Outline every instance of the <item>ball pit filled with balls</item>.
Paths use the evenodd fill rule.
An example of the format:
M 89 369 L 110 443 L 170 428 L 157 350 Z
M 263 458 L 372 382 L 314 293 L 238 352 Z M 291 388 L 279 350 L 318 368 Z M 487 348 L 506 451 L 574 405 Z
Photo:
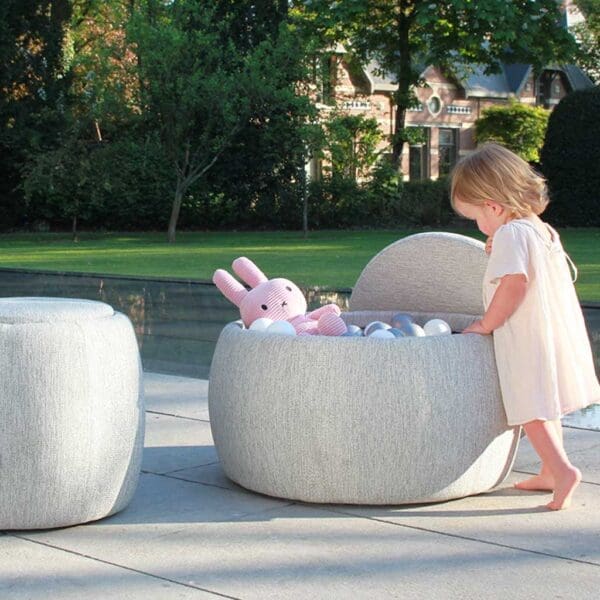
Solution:
M 208 394 L 211 432 L 224 474 L 244 488 L 276 497 L 316 503 L 386 505 L 444 501 L 490 490 L 504 480 L 512 466 L 520 436 L 519 428 L 508 428 L 499 388 L 492 336 L 460 334 L 484 313 L 481 285 L 488 261 L 483 242 L 448 232 L 426 232 L 403 238 L 379 252 L 364 268 L 341 315 L 347 331 L 338 335 L 286 335 L 285 324 L 259 322 L 245 330 L 240 322 L 231 323 L 222 330 L 212 360 Z
M 394 313 L 389 319 L 389 323 L 381 320 L 373 320 L 363 327 L 351 323 L 347 325 L 347 331 L 343 333 L 341 337 L 366 337 L 374 339 L 400 339 L 410 337 L 421 337 L 428 336 L 449 335 L 453 333 L 449 324 L 441 318 L 435 318 L 425 321 L 421 327 L 410 313 Z M 267 318 L 259 318 L 250 325 L 249 330 L 265 332 L 270 334 L 294 336 L 296 333 L 292 325 L 285 321 L 273 321 Z M 342 318 L 351 318 L 352 314 L 346 315 L 342 314 Z

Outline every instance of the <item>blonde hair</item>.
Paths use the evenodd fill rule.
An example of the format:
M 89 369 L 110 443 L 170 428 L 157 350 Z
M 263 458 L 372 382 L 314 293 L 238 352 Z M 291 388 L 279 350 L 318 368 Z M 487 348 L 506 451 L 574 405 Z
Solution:
M 545 181 L 528 163 L 508 149 L 496 143 L 486 143 L 459 161 L 451 175 L 451 203 L 454 210 L 458 212 L 455 205 L 456 201 L 474 205 L 481 205 L 491 200 L 505 207 L 515 219 L 533 214 L 540 215 L 549 203 Z

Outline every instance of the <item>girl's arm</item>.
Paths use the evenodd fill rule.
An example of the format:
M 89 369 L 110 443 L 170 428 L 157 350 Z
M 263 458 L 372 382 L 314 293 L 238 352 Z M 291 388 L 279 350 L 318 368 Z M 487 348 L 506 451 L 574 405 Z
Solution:
M 525 296 L 527 289 L 527 279 L 525 275 L 521 274 L 513 274 L 509 275 L 505 275 L 501 280 L 495 292 L 491 302 L 485 314 L 481 320 L 476 321 L 464 330 L 463 333 L 491 334 L 494 330 L 503 325 L 508 318 L 516 311 Z

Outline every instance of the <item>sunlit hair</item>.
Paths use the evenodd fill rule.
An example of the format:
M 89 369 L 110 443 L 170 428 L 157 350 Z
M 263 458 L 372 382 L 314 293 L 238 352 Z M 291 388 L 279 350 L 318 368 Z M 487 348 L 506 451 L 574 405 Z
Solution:
M 479 206 L 491 200 L 505 207 L 515 219 L 533 214 L 540 215 L 549 203 L 545 181 L 528 163 L 506 148 L 496 143 L 486 143 L 459 161 L 451 175 L 451 205 L 457 213 L 456 201 Z

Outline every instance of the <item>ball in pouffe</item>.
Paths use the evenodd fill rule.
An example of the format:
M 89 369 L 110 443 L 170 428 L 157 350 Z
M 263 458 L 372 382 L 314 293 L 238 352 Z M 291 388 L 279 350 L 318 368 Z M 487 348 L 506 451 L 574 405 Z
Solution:
M 253 321 L 248 329 L 255 331 L 265 331 L 273 322 L 273 320 L 265 317 L 261 317 Z
M 281 335 L 296 336 L 296 331 L 292 324 L 287 321 L 281 320 L 272 322 L 267 328 L 266 331 L 269 333 L 273 333 Z
M 425 323 L 423 327 L 424 331 L 426 335 L 447 335 L 452 333 L 450 327 L 447 322 L 441 319 L 434 318 Z
M 368 336 L 369 338 L 382 339 L 396 339 L 396 338 L 393 333 L 392 333 L 387 329 L 376 329 Z
M 370 336 L 374 331 L 379 330 L 383 330 L 390 329 L 390 325 L 381 321 L 373 321 L 366 326 L 364 330 L 364 336 Z

